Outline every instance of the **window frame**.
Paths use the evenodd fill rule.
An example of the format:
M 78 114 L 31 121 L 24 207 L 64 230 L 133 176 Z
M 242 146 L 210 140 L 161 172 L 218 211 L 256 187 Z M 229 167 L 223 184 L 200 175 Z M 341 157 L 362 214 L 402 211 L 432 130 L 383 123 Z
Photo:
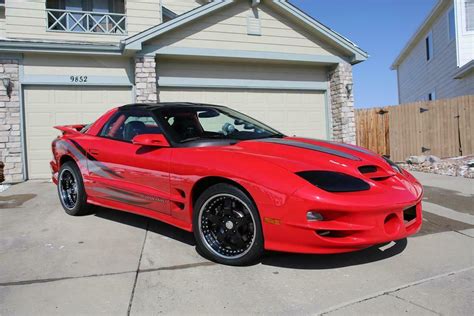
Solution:
M 474 1 L 472 0 L 463 0 L 462 3 L 461 7 L 462 17 L 462 22 L 463 20 L 462 26 L 463 34 L 470 35 L 474 34 L 474 17 L 472 23 L 473 24 L 473 28 L 472 30 L 468 30 L 468 21 L 467 6 L 468 2 L 472 2 L 471 6 L 472 5 L 474 8 Z

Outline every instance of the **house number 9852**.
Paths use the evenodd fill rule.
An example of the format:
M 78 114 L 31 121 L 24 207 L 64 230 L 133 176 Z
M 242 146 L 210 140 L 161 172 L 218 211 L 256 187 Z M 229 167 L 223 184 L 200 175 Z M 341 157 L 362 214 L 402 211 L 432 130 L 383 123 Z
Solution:
M 87 83 L 88 81 L 88 77 L 86 76 L 70 76 L 70 82 L 73 83 Z

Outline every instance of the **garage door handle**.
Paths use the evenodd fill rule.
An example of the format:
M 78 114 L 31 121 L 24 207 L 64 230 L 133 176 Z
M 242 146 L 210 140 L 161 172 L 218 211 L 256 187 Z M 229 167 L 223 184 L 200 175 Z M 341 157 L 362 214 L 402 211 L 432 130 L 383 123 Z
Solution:
M 90 149 L 89 152 L 91 155 L 98 155 L 99 153 L 100 152 L 96 149 Z

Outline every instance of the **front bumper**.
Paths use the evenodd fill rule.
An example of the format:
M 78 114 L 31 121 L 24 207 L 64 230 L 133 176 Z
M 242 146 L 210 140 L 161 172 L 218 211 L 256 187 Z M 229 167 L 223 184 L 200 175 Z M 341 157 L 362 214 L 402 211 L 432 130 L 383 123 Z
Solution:
M 418 232 L 422 224 L 421 185 L 418 195 L 402 198 L 385 194 L 384 198 L 354 194 L 334 195 L 332 200 L 314 199 L 311 189 L 303 190 L 288 200 L 285 206 L 289 210 L 277 221 L 268 221 L 264 219 L 265 248 L 271 250 L 300 253 L 323 254 L 348 252 L 363 249 L 371 246 L 405 238 Z M 310 211 L 321 213 L 324 219 L 320 221 L 307 221 L 306 214 Z

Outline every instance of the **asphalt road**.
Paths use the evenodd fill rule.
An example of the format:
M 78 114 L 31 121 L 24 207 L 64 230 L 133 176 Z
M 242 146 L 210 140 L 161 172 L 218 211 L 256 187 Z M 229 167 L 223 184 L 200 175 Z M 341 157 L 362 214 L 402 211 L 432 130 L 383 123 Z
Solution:
M 472 315 L 474 310 L 474 180 L 415 173 L 425 186 L 424 224 L 421 232 L 414 237 L 354 253 L 338 255 L 300 255 L 277 253 L 267 253 L 263 260 L 254 266 L 238 268 L 218 265 L 204 259 L 196 252 L 192 235 L 156 221 L 117 211 L 102 209 L 95 215 L 74 218 L 65 214 L 59 205 L 55 188 L 51 183 L 32 181 L 16 185 L 0 194 L 0 315 L 79 315 L 112 314 L 116 315 L 185 314 L 323 314 L 336 315 L 361 314 Z

